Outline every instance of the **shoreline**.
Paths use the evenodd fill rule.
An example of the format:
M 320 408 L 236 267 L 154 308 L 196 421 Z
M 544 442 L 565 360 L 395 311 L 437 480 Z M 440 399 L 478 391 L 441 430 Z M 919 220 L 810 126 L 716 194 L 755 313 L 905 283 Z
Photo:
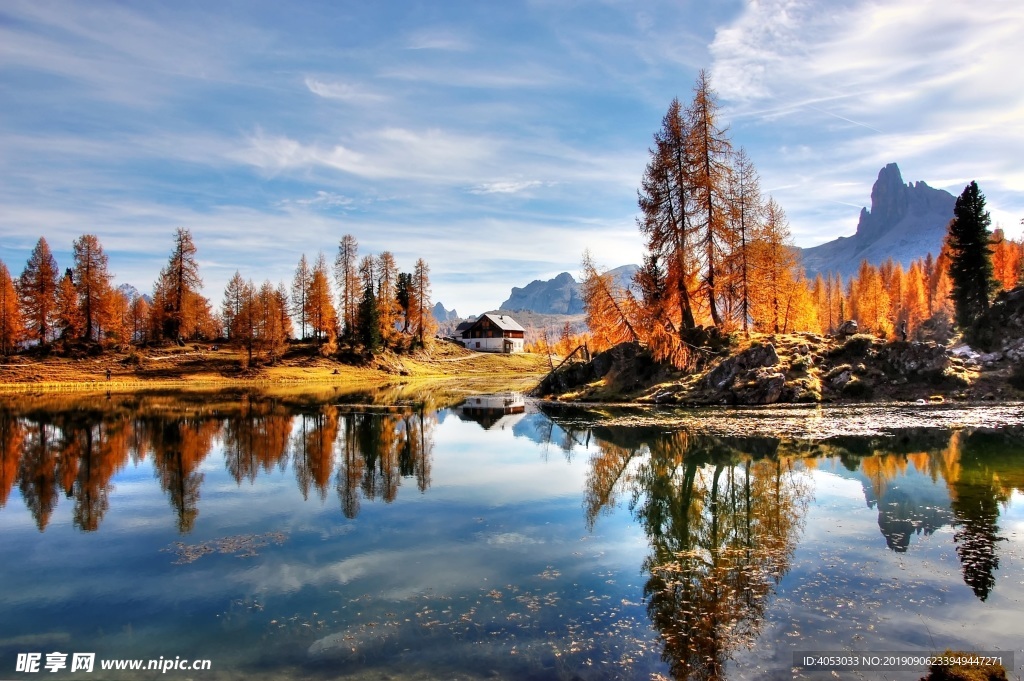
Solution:
M 372 358 L 359 358 L 358 363 L 348 363 L 322 357 L 307 345 L 293 348 L 275 363 L 249 368 L 241 351 L 228 348 L 169 351 L 164 348 L 149 351 L 109 352 L 93 357 L 34 357 L 16 356 L 0 363 L 0 395 L 55 393 L 121 393 L 163 391 L 204 392 L 223 390 L 314 391 L 426 381 L 507 381 L 515 383 L 532 382 L 527 391 L 546 374 L 549 362 L 546 356 L 525 354 L 507 355 L 475 352 L 449 344 L 439 344 L 433 348 L 410 355 L 382 354 Z

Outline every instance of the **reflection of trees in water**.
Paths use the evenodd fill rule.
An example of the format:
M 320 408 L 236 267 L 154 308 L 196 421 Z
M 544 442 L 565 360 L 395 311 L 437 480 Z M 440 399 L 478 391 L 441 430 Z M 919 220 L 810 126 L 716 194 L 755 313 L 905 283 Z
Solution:
M 315 488 L 321 500 L 326 499 L 328 483 L 334 466 L 334 443 L 338 435 L 339 425 L 338 408 L 332 405 L 322 405 L 316 412 L 300 414 L 298 429 L 292 439 L 291 452 L 292 463 L 299 489 L 304 499 L 308 499 L 311 486 Z
M 239 415 L 230 415 L 225 421 L 223 444 L 226 467 L 238 484 L 246 480 L 253 484 L 259 471 L 270 473 L 276 466 L 283 470 L 287 463 L 289 438 L 292 429 L 293 417 L 284 407 L 274 400 L 258 401 L 248 400 Z
M 403 478 L 414 478 L 420 492 L 429 489 L 436 409 L 432 400 L 412 402 L 408 388 L 358 396 L 364 401 L 346 406 L 305 402 L 293 405 L 277 399 L 258 399 L 245 394 L 212 407 L 202 401 L 181 401 L 161 395 L 149 402 L 127 399 L 108 403 L 107 409 L 59 402 L 22 410 L 0 408 L 0 508 L 4 507 L 15 484 L 40 531 L 46 528 L 63 492 L 74 501 L 73 521 L 80 530 L 97 530 L 109 506 L 112 477 L 130 461 L 137 465 L 150 457 L 158 480 L 176 514 L 179 532 L 190 532 L 198 518 L 201 488 L 205 478 L 200 466 L 221 435 L 226 470 L 238 484 L 277 469 L 284 470 L 290 458 L 299 490 L 306 499 L 312 491 L 326 500 L 333 474 L 344 514 L 351 518 L 358 513 L 360 498 L 394 501 Z M 377 399 L 405 402 L 378 408 Z
M 25 429 L 17 418 L 5 411 L 0 411 L 0 508 L 4 507 L 17 480 L 21 455 L 21 446 L 25 436 Z
M 401 478 L 415 478 L 419 491 L 424 492 L 429 487 L 433 442 L 433 430 L 436 423 L 435 413 L 421 406 L 386 410 L 353 410 L 346 413 L 344 419 L 344 430 L 341 440 L 341 461 L 336 485 L 344 515 L 353 519 L 359 512 L 360 491 L 365 499 L 380 499 L 390 504 L 397 496 Z
M 130 426 L 123 415 L 115 418 L 94 423 L 87 421 L 70 424 L 63 429 L 64 438 L 62 457 L 77 458 L 77 474 L 73 483 L 72 494 L 75 500 L 73 519 L 75 526 L 86 531 L 94 531 L 98 529 L 101 519 L 109 507 L 109 494 L 113 477 L 127 462 L 129 457 L 126 434 Z M 65 482 L 65 490 L 70 489 Z
M 954 542 L 966 584 L 984 601 L 995 584 L 994 572 L 999 568 L 999 512 L 1014 490 L 1024 491 L 1024 430 L 1015 429 L 944 432 L 927 430 L 890 438 L 836 438 L 821 443 L 780 442 L 766 438 L 716 438 L 679 431 L 666 434 L 651 428 L 592 428 L 597 445 L 588 473 L 584 504 L 588 526 L 632 490 L 634 512 L 649 534 L 652 550 L 644 568 L 650 576 L 645 587 L 650 618 L 663 636 L 664 654 L 677 678 L 719 678 L 730 650 L 754 635 L 775 582 L 786 571 L 809 494 L 807 481 L 791 467 L 797 456 L 808 469 L 817 465 L 814 458 L 834 457 L 848 469 L 863 474 L 866 500 L 878 506 L 880 529 L 893 551 L 905 550 L 912 532 L 930 532 L 947 523 L 954 525 Z M 933 498 L 923 498 L 905 481 L 914 471 L 944 486 L 949 496 L 940 509 Z
M 1021 462 L 1021 456 L 1024 452 L 1024 431 L 1015 428 L 999 431 L 976 431 L 962 438 L 960 445 L 960 473 L 954 481 L 947 481 L 952 501 L 952 508 L 957 525 L 954 536 L 957 554 L 961 562 L 965 582 L 982 602 L 986 600 L 996 581 L 994 573 L 999 567 L 998 544 L 1007 539 L 999 534 L 999 507 L 1007 505 L 1014 490 L 1024 492 L 1024 466 Z
M 16 450 L 20 455 L 17 467 L 19 490 L 39 530 L 44 530 L 58 501 L 60 489 L 74 501 L 73 520 L 76 527 L 85 531 L 96 531 L 109 505 L 112 476 L 128 462 L 126 433 L 129 425 L 123 415 L 114 415 L 106 419 L 99 419 L 96 414 L 60 413 L 40 416 L 28 425 L 15 424 L 5 415 L 7 424 L 3 426 L 3 469 L 8 476 Z
M 770 596 L 781 576 L 788 571 L 801 520 L 809 498 L 809 486 L 795 473 L 791 460 L 766 460 L 705 464 L 692 455 L 678 465 L 662 466 L 653 452 L 651 466 L 637 477 L 643 492 L 634 510 L 648 533 L 653 551 L 643 566 L 650 576 L 644 588 L 649 615 L 664 641 L 663 656 L 677 679 L 721 679 L 726 659 L 738 645 L 753 643 Z
M 177 515 L 179 532 L 184 533 L 190 532 L 198 515 L 198 504 L 201 486 L 205 476 L 198 470 L 212 447 L 213 440 L 220 432 L 222 421 L 194 416 L 176 418 L 143 418 L 139 424 L 147 433 L 157 477 Z
M 953 525 L 955 549 L 961 564 L 964 580 L 980 600 L 986 600 L 996 582 L 994 573 L 999 567 L 998 544 L 1006 539 L 999 534 L 999 506 L 1008 504 L 1013 490 L 1024 490 L 1024 465 L 1020 462 L 1024 448 L 1024 433 L 1018 427 L 997 430 L 949 431 L 928 430 L 912 431 L 895 438 L 838 438 L 830 444 L 828 453 L 838 457 L 850 471 L 858 471 L 866 477 L 865 496 L 870 506 L 877 504 L 879 527 L 890 549 L 905 553 L 913 534 L 929 534 L 945 524 Z M 928 497 L 926 492 L 907 483 L 913 470 L 943 485 L 948 501 Z
M 26 429 L 26 436 L 23 444 L 18 476 L 20 493 L 39 530 L 43 531 L 47 526 L 58 499 L 57 469 L 58 461 L 57 437 L 55 427 L 49 423 L 47 419 L 41 419 Z
M 775 440 L 712 438 L 681 430 L 667 434 L 649 430 L 595 429 L 598 452 L 592 457 L 584 503 L 589 525 L 623 492 L 632 492 L 632 509 L 648 535 L 652 551 L 642 566 L 648 577 L 644 590 L 650 619 L 661 635 L 664 657 L 676 679 L 715 679 L 723 677 L 725 662 L 737 646 L 753 642 L 774 587 L 789 568 L 801 522 L 811 495 L 809 482 L 790 458 L 778 456 Z

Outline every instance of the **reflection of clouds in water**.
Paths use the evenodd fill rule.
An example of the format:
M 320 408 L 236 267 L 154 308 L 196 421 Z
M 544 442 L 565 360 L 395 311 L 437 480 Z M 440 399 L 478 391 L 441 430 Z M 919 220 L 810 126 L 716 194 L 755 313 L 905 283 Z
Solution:
M 505 532 L 492 535 L 487 537 L 486 542 L 491 545 L 504 546 L 514 546 L 531 545 L 544 543 L 543 541 L 529 537 L 521 533 L 513 532 Z

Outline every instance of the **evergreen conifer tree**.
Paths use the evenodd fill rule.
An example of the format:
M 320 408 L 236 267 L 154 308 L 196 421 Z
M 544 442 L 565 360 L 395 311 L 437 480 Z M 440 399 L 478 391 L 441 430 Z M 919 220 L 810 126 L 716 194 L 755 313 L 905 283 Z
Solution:
M 970 329 L 982 314 L 987 311 L 991 295 L 994 291 L 995 283 L 990 245 L 991 235 L 989 228 L 991 221 L 990 215 L 985 209 L 985 198 L 973 180 L 957 199 L 954 208 L 954 217 L 948 227 L 947 242 L 950 253 L 949 275 L 952 283 L 951 299 L 954 303 L 956 321 L 962 330 Z
M 358 326 L 357 330 L 359 339 L 367 351 L 372 354 L 378 352 L 382 346 L 382 335 L 381 337 L 379 306 L 372 285 L 366 285 L 363 295 L 358 307 Z

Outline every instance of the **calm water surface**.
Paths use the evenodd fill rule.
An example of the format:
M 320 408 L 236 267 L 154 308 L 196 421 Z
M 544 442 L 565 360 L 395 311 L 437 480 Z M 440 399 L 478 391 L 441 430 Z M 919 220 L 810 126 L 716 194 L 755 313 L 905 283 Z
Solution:
M 232 679 L 237 678 L 759 679 L 834 678 L 830 672 L 793 668 L 793 651 L 932 653 L 952 649 L 1017 652 L 1012 677 L 1024 672 L 1024 555 L 1024 429 L 1008 428 L 894 428 L 873 436 L 777 437 L 770 419 L 750 411 L 744 437 L 697 425 L 630 427 L 547 415 L 517 395 L 418 394 L 396 390 L 303 399 L 245 395 L 6 399 L 0 406 L 0 678 Z M 101 660 L 210 659 L 210 671 L 100 671 Z M 919 679 L 924 669 L 842 672 L 842 678 Z M 72 653 L 96 653 L 95 672 L 69 671 Z M 41 672 L 17 672 L 18 655 L 41 653 Z M 68 669 L 42 669 L 50 653 L 67 653 Z

